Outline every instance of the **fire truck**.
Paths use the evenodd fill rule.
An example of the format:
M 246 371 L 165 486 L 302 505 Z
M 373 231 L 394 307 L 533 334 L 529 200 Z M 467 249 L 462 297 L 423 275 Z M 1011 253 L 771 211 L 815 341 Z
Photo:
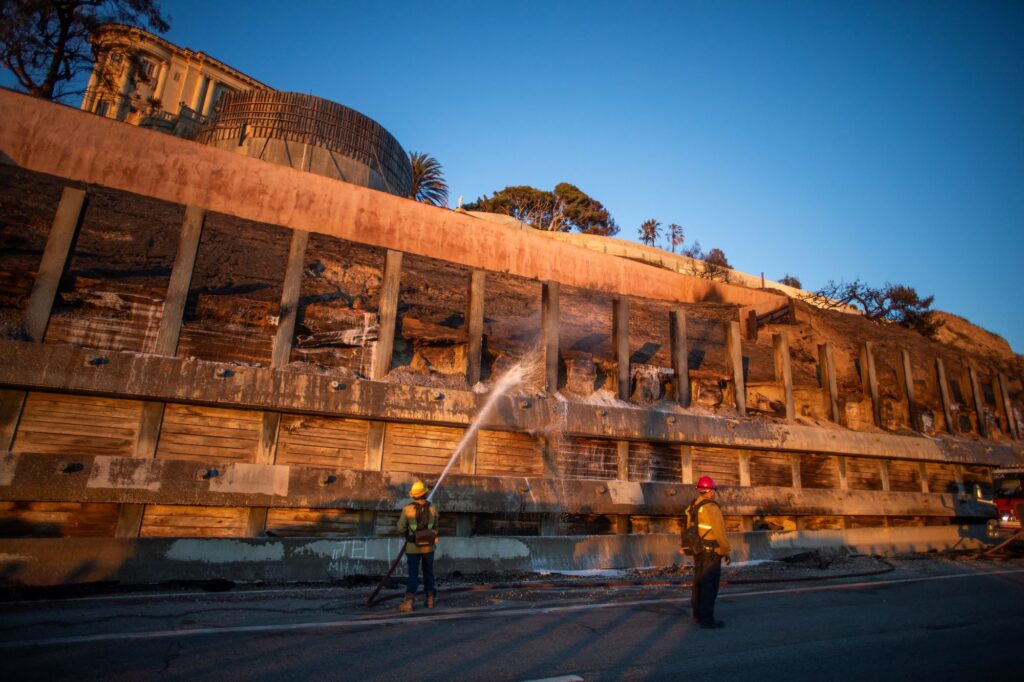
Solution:
M 1001 468 L 993 471 L 993 491 L 991 503 L 995 506 L 996 518 L 990 519 L 987 523 L 987 534 L 993 538 L 1012 536 L 1022 532 L 1021 516 L 1024 511 L 1024 466 L 1017 467 Z

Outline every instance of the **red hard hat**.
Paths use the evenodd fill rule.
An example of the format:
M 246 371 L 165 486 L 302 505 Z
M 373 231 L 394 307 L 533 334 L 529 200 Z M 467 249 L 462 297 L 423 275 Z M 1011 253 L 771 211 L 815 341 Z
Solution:
M 697 490 L 712 490 L 716 488 L 715 484 L 712 478 L 708 476 L 701 476 L 697 483 Z

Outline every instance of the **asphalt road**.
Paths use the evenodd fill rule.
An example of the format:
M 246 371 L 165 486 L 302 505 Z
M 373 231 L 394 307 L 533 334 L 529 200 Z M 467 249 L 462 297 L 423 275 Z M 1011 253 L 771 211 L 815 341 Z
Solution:
M 733 680 L 1009 680 L 1021 677 L 1021 636 L 1024 631 L 1024 563 L 1020 562 L 902 561 L 888 574 L 857 578 L 725 586 L 716 614 L 728 624 L 723 630 L 701 630 L 690 624 L 687 593 L 676 587 L 660 587 L 477 592 L 442 595 L 437 609 L 400 617 L 393 612 L 394 599 L 370 611 L 361 605 L 368 591 L 333 588 L 264 588 L 216 593 L 187 591 L 0 603 L 0 659 L 5 680 L 269 679 L 273 680 L 529 680 L 571 675 L 584 680 L 681 680 L 693 676 Z

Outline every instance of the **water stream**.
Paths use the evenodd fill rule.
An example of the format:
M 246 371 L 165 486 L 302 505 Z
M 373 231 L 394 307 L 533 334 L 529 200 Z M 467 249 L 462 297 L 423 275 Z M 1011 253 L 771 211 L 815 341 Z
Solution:
M 499 398 L 528 377 L 532 366 L 534 362 L 529 359 L 525 359 L 507 371 L 503 377 L 495 384 L 483 406 L 475 417 L 462 438 L 428 496 L 428 501 L 432 500 L 433 496 L 441 486 L 449 471 L 467 445 L 479 429 L 480 424 L 486 419 L 493 410 Z

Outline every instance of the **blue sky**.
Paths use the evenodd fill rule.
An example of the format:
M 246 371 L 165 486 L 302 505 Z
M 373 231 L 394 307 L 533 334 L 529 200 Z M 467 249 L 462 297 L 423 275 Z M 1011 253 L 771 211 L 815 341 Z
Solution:
M 430 152 L 443 163 L 453 204 L 518 183 L 547 189 L 569 181 L 603 202 L 621 226 L 619 237 L 635 240 L 639 223 L 648 218 L 684 226 L 688 242 L 722 248 L 735 268 L 775 279 L 789 272 L 813 289 L 832 279 L 903 283 L 935 296 L 935 307 L 958 314 L 1008 339 L 1015 350 L 1024 353 L 1024 313 L 1016 301 L 1018 268 L 1024 249 L 1024 2 L 572 2 L 381 2 L 165 0 L 161 5 L 172 18 L 168 40 L 209 54 L 280 90 L 312 93 L 355 108 L 386 126 L 407 149 Z

